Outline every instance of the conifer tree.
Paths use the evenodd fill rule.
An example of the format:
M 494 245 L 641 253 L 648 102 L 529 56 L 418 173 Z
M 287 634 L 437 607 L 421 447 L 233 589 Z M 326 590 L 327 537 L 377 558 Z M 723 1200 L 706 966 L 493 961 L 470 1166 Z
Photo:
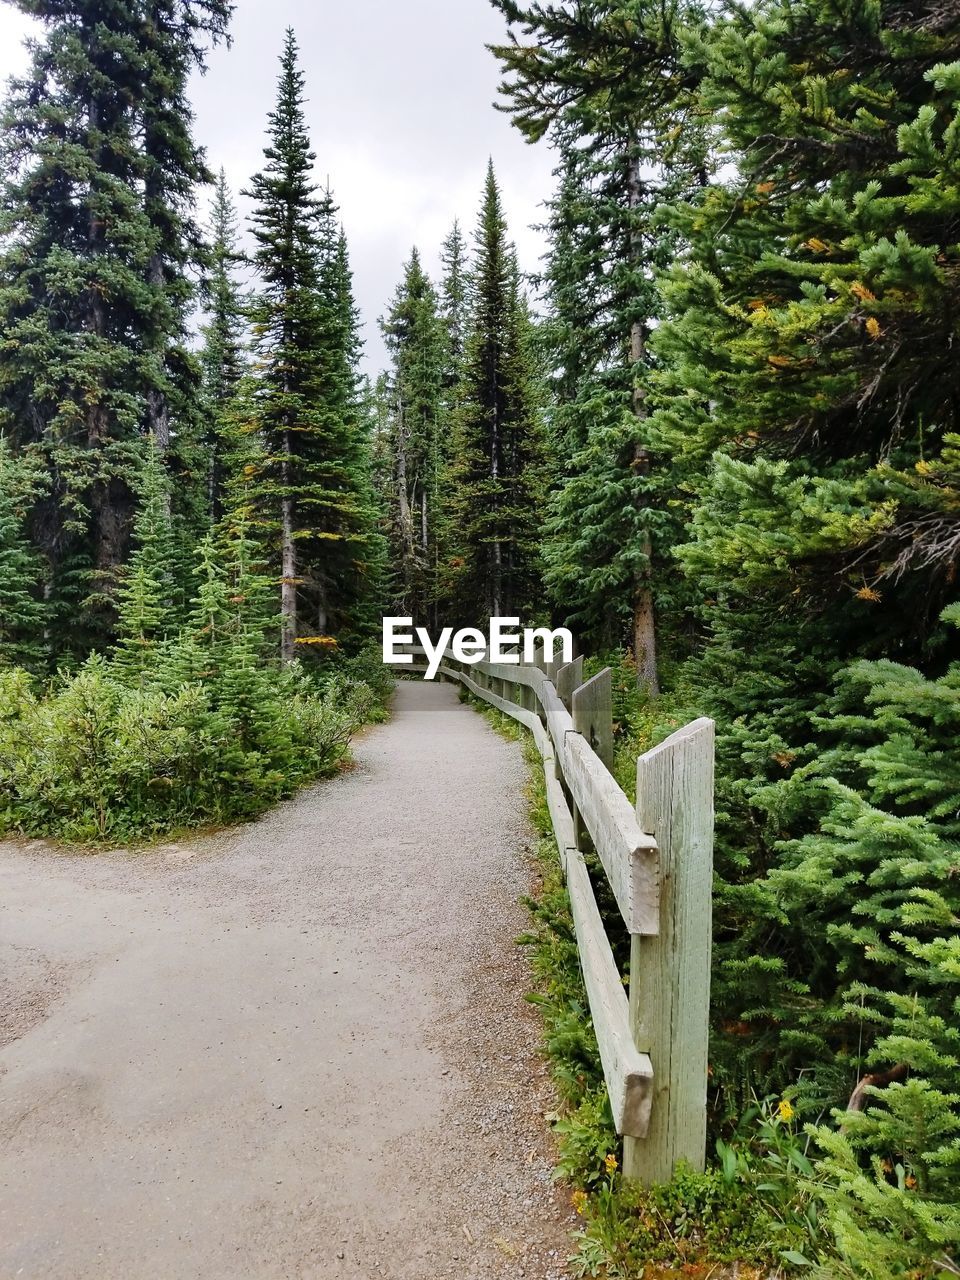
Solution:
M 470 296 L 470 324 L 465 353 L 461 405 L 453 466 L 452 521 L 455 528 L 456 592 L 461 617 L 477 623 L 489 616 L 531 616 L 541 603 L 540 512 L 544 489 L 544 442 L 534 383 L 529 322 L 521 292 L 515 253 L 508 240 L 500 193 L 492 163 L 488 167 L 476 241 Z
M 455 221 L 449 234 L 444 241 L 441 250 L 441 281 L 439 299 L 440 312 L 447 334 L 447 362 L 445 374 L 445 386 L 448 410 L 455 408 L 457 392 L 462 376 L 467 324 L 467 295 L 469 279 L 466 243 L 459 222 Z
M 749 1083 L 763 1093 L 800 1072 L 821 1103 L 842 1105 L 852 1089 L 850 1039 L 873 1053 L 872 1033 L 837 984 L 874 973 L 868 985 L 898 999 L 910 995 L 912 962 L 894 946 L 886 926 L 900 928 L 933 882 L 953 855 L 919 823 L 937 818 L 951 786 L 951 751 L 917 732 L 899 696 L 886 709 L 891 740 L 865 752 L 867 725 L 833 697 L 833 682 L 853 659 L 896 660 L 917 666 L 914 695 L 947 723 L 950 690 L 927 688 L 919 672 L 942 669 L 943 647 L 956 644 L 937 615 L 956 595 L 956 368 L 944 356 L 953 343 L 955 227 L 944 163 L 957 124 L 958 83 L 947 65 L 959 52 L 956 30 L 907 5 L 856 5 L 842 16 L 815 2 L 798 6 L 771 1 L 725 18 L 691 52 L 703 68 L 702 105 L 722 121 L 739 170 L 667 212 L 689 250 L 662 281 L 666 314 L 655 335 L 654 431 L 692 483 L 690 541 L 678 554 L 702 597 L 696 615 L 707 631 L 702 651 L 683 670 L 698 709 L 719 722 L 714 1081 Z
M 145 67 L 144 90 L 140 103 L 144 165 L 144 209 L 152 235 L 146 278 L 167 313 L 156 334 L 154 356 L 162 376 L 148 389 L 146 430 L 162 455 L 171 449 L 171 415 L 180 419 L 175 435 L 186 442 L 198 377 L 187 347 L 187 310 L 193 295 L 188 268 L 204 257 L 201 236 L 192 217 L 196 187 L 214 180 L 192 135 L 193 112 L 187 96 L 188 80 L 193 69 L 205 70 L 207 47 L 225 39 L 233 5 L 227 0 L 144 0 L 138 10 L 137 45 Z
M 672 316 L 656 340 L 665 365 L 662 419 L 670 443 L 703 460 L 720 447 L 743 463 L 737 495 L 719 474 L 717 502 L 734 501 L 741 541 L 751 526 L 774 521 L 800 487 L 808 515 L 794 537 L 785 530 L 780 553 L 793 567 L 779 576 L 784 616 L 814 622 L 841 660 L 873 645 L 919 656 L 952 592 L 954 543 L 944 522 L 943 485 L 926 482 L 926 470 L 954 464 L 940 452 L 956 427 L 953 365 L 944 356 L 952 343 L 953 277 L 943 269 L 954 241 L 951 203 L 933 196 L 947 184 L 942 146 L 950 144 L 960 83 L 945 62 L 960 52 L 958 36 L 909 7 L 856 5 L 849 20 L 827 19 L 818 4 L 789 9 L 790 33 L 779 29 L 788 9 L 772 4 L 722 23 L 701 53 L 709 73 L 704 86 L 705 106 L 729 116 L 732 146 L 744 154 L 738 180 L 712 188 L 699 203 L 677 213 L 695 248 L 693 269 L 678 269 L 666 285 Z M 781 464 L 775 477 L 763 463 L 754 479 L 749 467 L 758 456 Z M 771 87 L 758 103 L 753 88 L 761 79 Z M 727 555 L 722 534 L 710 559 Z
M 0 326 L 6 354 L 0 374 L 4 426 L 15 450 L 33 449 L 52 482 L 31 517 L 30 536 L 46 564 L 45 586 L 59 643 L 81 652 L 111 633 L 116 572 L 126 557 L 146 436 L 153 421 L 161 437 L 167 432 L 166 406 L 174 382 L 189 364 L 184 355 L 185 265 L 193 253 L 184 218 L 194 185 L 203 176 L 200 156 L 190 140 L 184 93 L 188 68 L 202 61 L 204 41 L 222 35 L 229 8 L 216 2 L 144 6 L 119 2 L 18 0 L 19 7 L 45 24 L 26 78 L 13 83 L 5 110 L 3 153 L 6 182 L 0 263 Z
M 176 556 L 170 517 L 170 493 L 164 465 L 158 449 L 154 445 L 142 473 L 140 501 L 133 531 L 134 549 L 122 573 L 118 596 L 118 642 L 114 652 L 114 668 L 129 684 L 142 685 L 154 678 L 163 644 L 176 633 L 182 620 L 177 608 Z
M 242 259 L 237 246 L 237 220 L 225 173 L 221 170 L 217 179 L 213 197 L 210 255 L 209 309 L 206 323 L 202 331 L 204 340 L 200 355 L 204 392 L 203 413 L 205 428 L 202 444 L 205 457 L 206 491 L 209 518 L 215 523 L 222 519 L 225 509 L 228 459 L 234 442 L 236 408 L 234 402 L 247 369 L 244 349 L 245 327 L 243 300 L 233 272 Z
M 956 748 L 960 662 L 934 680 L 896 662 L 859 661 L 843 673 L 835 696 L 815 719 L 821 754 L 767 794 L 767 803 L 815 828 L 780 847 L 779 864 L 767 877 L 791 944 L 789 978 L 803 980 L 793 1032 L 817 1064 L 807 1088 L 838 1078 L 844 1092 L 839 1132 L 822 1125 L 815 1134 L 825 1156 L 821 1170 L 825 1226 L 836 1235 L 847 1261 L 880 1276 L 897 1275 L 900 1263 L 924 1274 L 933 1262 L 954 1257 L 960 1224 L 960 1100 L 955 1089 L 960 1053 L 956 1016 L 960 1004 L 958 855 L 960 776 Z M 895 1162 L 904 1172 L 894 1183 L 884 1176 L 882 1161 Z M 946 610 L 945 624 L 960 625 L 960 606 Z M 857 1038 L 856 1058 L 843 1040 Z
M 384 547 L 377 528 L 379 518 L 372 481 L 370 425 L 365 415 L 358 364 L 362 349 L 359 311 L 356 305 L 347 238 L 329 188 L 323 195 L 319 238 L 321 271 L 319 299 L 323 318 L 321 432 L 314 438 L 315 452 L 307 451 L 317 482 L 310 502 L 320 516 L 314 535 L 304 541 L 309 566 L 305 598 L 321 637 L 330 631 L 340 643 L 350 644 L 373 633 L 379 624 Z
M 346 245 L 330 193 L 318 197 L 304 115 L 304 84 L 294 32 L 288 31 L 282 57 L 277 106 L 270 116 L 265 168 L 253 178 L 250 193 L 256 202 L 253 223 L 260 288 L 253 309 L 255 344 L 261 368 L 255 407 L 266 450 L 261 470 L 260 518 L 276 549 L 281 587 L 281 655 L 287 662 L 309 645 L 324 646 L 362 626 L 373 587 L 376 542 L 366 443 L 363 439 L 355 365 L 359 343 Z
M 415 248 L 381 326 L 393 367 L 385 388 L 389 409 L 388 445 L 392 473 L 388 487 L 394 547 L 394 563 L 399 565 L 399 596 L 395 604 L 400 611 L 426 621 L 436 601 L 442 476 L 446 460 L 443 401 L 447 346 L 435 289 L 423 269 L 419 253 Z
M 559 148 L 561 184 L 551 220 L 554 246 L 547 274 L 553 321 L 547 332 L 560 363 L 556 422 L 559 474 L 547 551 L 553 596 L 588 639 L 607 645 L 628 637 L 641 684 L 654 693 L 658 687 L 657 593 L 669 604 L 669 547 L 678 534 L 669 507 L 677 491 L 663 457 L 657 458 L 648 421 L 649 337 L 659 312 L 652 271 L 676 252 L 675 240 L 657 222 L 658 209 L 677 189 L 702 179 L 704 156 L 703 130 L 693 111 L 696 77 L 684 62 L 683 40 L 703 19 L 698 5 L 685 3 L 624 5 L 612 0 L 574 8 L 493 0 L 494 5 L 523 33 L 494 48 L 507 76 L 501 87 L 516 125 L 531 142 L 549 136 Z

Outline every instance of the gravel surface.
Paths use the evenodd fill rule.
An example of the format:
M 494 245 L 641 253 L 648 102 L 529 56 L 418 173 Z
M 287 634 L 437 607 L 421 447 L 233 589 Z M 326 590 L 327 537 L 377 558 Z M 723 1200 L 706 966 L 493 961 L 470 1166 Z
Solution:
M 394 719 L 356 742 L 354 767 L 243 829 L 137 852 L 71 855 L 37 842 L 0 846 L 0 1279 L 221 1280 L 340 1277 L 406 1280 L 556 1280 L 565 1274 L 571 1214 L 551 1181 L 552 1152 L 542 1116 L 554 1106 L 533 1008 L 523 1000 L 531 979 L 515 939 L 527 922 L 517 899 L 530 888 L 521 755 L 443 685 L 403 683 L 397 689 Z

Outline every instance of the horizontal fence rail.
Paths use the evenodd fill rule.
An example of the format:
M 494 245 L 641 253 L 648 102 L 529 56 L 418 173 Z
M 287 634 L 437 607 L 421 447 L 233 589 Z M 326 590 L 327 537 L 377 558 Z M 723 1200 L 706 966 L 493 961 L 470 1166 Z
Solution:
M 546 661 L 541 648 L 534 664 L 464 663 L 445 653 L 438 672 L 528 728 L 543 760 L 548 808 L 569 894 L 580 960 L 613 1118 L 624 1143 L 624 1174 L 649 1185 L 669 1180 L 681 1160 L 702 1171 L 705 1165 L 707 1060 L 712 905 L 714 724 L 709 720 L 697 720 L 639 758 L 636 808 L 613 778 L 612 674 L 608 669 L 585 682 L 582 657 L 564 666 Z M 631 940 L 629 996 L 617 965 L 597 903 L 585 855 L 596 855 Z M 415 660 L 401 671 L 426 670 L 424 649 L 409 645 L 403 651 Z

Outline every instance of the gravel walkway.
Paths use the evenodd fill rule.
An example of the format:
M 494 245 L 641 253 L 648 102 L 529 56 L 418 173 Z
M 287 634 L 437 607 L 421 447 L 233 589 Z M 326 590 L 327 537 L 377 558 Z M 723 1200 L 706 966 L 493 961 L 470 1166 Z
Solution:
M 354 767 L 243 829 L 143 851 L 90 856 L 55 852 L 41 843 L 0 845 L 0 1279 L 5 1280 L 226 1280 L 340 1277 L 406 1280 L 554 1280 L 565 1273 L 570 1214 L 550 1182 L 551 1151 L 542 1114 L 553 1106 L 534 1012 L 523 997 L 531 982 L 515 939 L 526 923 L 516 899 L 529 889 L 520 749 L 498 737 L 443 684 L 400 684 L 392 722 L 361 737 Z

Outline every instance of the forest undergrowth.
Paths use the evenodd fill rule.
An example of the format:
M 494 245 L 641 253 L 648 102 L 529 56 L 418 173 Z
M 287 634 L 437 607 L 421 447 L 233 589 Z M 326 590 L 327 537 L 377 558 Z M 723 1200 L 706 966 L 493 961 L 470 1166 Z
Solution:
M 530 778 L 530 814 L 537 838 L 538 889 L 528 901 L 533 926 L 521 940 L 529 948 L 537 986 L 529 998 L 539 1007 L 561 1107 L 551 1121 L 558 1146 L 557 1177 L 565 1181 L 581 1219 L 572 1274 L 624 1280 L 655 1276 L 661 1266 L 695 1276 L 804 1274 L 819 1277 L 945 1277 L 954 1274 L 953 1247 L 959 1232 L 950 1179 L 957 1099 L 951 1088 L 957 1032 L 951 1014 L 956 996 L 949 959 L 956 935 L 915 947 L 915 953 L 944 966 L 919 993 L 900 999 L 887 994 L 891 1009 L 878 1052 L 889 1057 L 895 1049 L 927 1067 L 886 1082 L 876 1077 L 861 1084 L 862 1110 L 833 1107 L 817 1098 L 814 1082 L 782 1073 L 780 1090 L 754 1091 L 735 1115 L 723 1105 L 726 1091 L 745 1074 L 736 1050 L 751 1037 L 714 1016 L 711 1035 L 711 1109 L 706 1173 L 681 1168 L 669 1185 L 646 1190 L 621 1179 L 619 1151 L 583 982 L 570 908 L 546 802 L 541 759 L 527 734 L 500 713 L 485 711 L 498 729 L 523 740 Z M 690 719 L 689 690 L 651 700 L 638 692 L 632 658 L 621 652 L 610 656 L 614 676 L 615 774 L 626 791 L 635 777 L 637 756 Z M 621 972 L 629 976 L 629 941 L 600 867 L 588 858 L 597 898 Z M 943 881 L 925 860 L 912 864 L 940 886 L 913 896 L 933 911 L 905 912 L 907 922 L 949 921 L 958 904 L 943 900 Z M 720 937 L 715 966 L 729 964 L 737 939 Z M 833 829 L 836 837 L 858 838 L 841 820 Z M 886 664 L 885 679 L 911 677 Z M 779 892 L 777 876 L 762 892 Z M 838 947 L 844 931 L 826 935 Z M 882 1008 L 883 994 L 875 989 L 870 996 Z M 859 1066 L 851 1066 L 850 1080 L 856 1084 Z M 772 1063 L 765 1080 L 778 1080 Z

